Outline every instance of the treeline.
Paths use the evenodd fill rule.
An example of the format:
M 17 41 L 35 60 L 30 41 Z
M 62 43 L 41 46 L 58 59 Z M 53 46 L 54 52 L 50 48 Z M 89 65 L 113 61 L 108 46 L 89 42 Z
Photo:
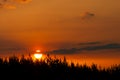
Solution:
M 98 68 L 96 64 L 90 65 L 92 66 L 82 65 L 78 65 L 80 64 L 75 65 L 74 63 L 68 64 L 68 61 L 67 63 L 66 58 L 62 59 L 54 58 L 55 59 L 51 58 L 49 55 L 45 58 L 40 60 L 35 59 L 37 60 L 33 61 L 32 57 L 26 58 L 23 56 L 19 59 L 18 57 L 14 56 L 8 58 L 8 60 L 6 59 L 0 58 L 0 80 L 120 80 L 120 65 L 110 66 L 112 67 L 106 68 Z

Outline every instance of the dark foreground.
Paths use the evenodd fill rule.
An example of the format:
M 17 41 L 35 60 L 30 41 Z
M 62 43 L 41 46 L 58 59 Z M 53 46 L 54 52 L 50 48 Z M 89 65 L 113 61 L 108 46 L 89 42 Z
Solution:
M 22 56 L 21 59 L 16 58 L 18 57 L 12 56 L 14 57 L 11 57 L 7 60 L 0 58 L 0 80 L 120 80 L 120 65 L 112 66 L 109 68 L 105 69 L 98 69 L 97 65 L 93 64 L 92 66 L 82 65 L 74 65 L 74 63 L 71 63 L 69 66 L 68 63 L 66 61 L 65 57 L 64 60 L 58 59 L 53 59 L 48 56 L 43 60 L 39 60 L 33 61 L 31 57 L 27 58 L 27 59 Z

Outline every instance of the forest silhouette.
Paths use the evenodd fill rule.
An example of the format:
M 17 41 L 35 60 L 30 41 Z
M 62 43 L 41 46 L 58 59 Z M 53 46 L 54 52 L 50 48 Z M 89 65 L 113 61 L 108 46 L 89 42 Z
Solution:
M 36 59 L 35 62 L 30 55 L 28 58 L 23 57 L 25 56 L 23 54 L 19 60 L 19 58 L 15 56 L 11 56 L 7 59 L 0 58 L 0 79 L 5 80 L 120 80 L 120 65 L 115 65 L 108 68 L 98 68 L 96 64 L 92 64 L 91 66 L 87 66 L 86 64 L 82 65 L 78 64 L 75 65 L 75 64 L 71 62 L 69 65 L 65 57 L 63 58 L 65 59 L 51 58 L 49 54 L 43 59 L 39 59 L 41 60 Z

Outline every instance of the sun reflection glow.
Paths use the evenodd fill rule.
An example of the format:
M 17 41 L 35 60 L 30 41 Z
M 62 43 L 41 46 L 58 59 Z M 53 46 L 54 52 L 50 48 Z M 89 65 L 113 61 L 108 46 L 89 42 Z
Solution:
M 42 58 L 42 54 L 34 54 L 34 57 L 37 59 L 41 59 Z

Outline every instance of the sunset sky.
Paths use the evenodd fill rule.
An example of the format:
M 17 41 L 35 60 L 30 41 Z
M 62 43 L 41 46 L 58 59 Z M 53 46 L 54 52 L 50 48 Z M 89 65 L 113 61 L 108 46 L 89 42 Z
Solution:
M 81 59 L 86 60 L 85 62 L 89 61 L 98 63 L 107 62 L 103 64 L 109 63 L 113 64 L 114 63 L 120 63 L 120 9 L 120 0 L 0 0 L 0 55 L 9 54 L 20 51 L 25 52 L 27 49 L 33 51 L 31 50 L 39 49 L 44 53 L 48 53 L 58 55 L 64 55 L 74 61 L 75 60 L 79 61 Z

